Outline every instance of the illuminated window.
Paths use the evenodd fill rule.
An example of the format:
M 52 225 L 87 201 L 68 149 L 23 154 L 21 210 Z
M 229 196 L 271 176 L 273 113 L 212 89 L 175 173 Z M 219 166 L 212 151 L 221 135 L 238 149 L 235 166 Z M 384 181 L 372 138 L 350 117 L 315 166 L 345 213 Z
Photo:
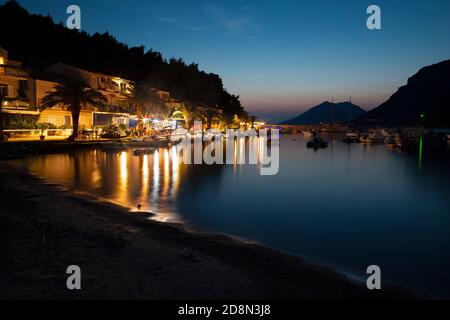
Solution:
M 1 57 L 0 55 L 0 65 L 3 65 L 5 61 L 4 62 L 4 57 Z M 0 74 L 4 74 L 4 68 L 1 68 L 0 66 Z

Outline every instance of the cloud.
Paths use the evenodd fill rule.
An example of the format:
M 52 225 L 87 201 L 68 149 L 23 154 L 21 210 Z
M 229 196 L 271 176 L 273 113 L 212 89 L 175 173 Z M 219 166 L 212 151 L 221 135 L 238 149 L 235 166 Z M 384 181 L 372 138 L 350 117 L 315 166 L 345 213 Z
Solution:
M 245 6 L 241 8 L 238 12 L 232 12 L 228 11 L 223 8 L 216 6 L 208 5 L 204 7 L 203 11 L 208 19 L 222 29 L 229 33 L 235 34 L 239 34 L 243 32 L 248 31 L 259 29 L 259 27 L 254 18 L 256 12 L 249 6 Z
M 254 18 L 256 12 L 249 6 L 245 6 L 241 8 L 236 12 L 232 12 L 218 6 L 208 5 L 202 8 L 203 9 L 191 14 L 177 15 L 159 13 L 154 13 L 155 19 L 160 22 L 169 24 L 188 30 L 198 32 L 214 28 L 219 29 L 229 34 L 237 35 L 245 32 L 260 29 Z
M 164 15 L 159 13 L 155 13 L 154 16 L 157 21 L 169 24 L 175 25 L 184 29 L 192 31 L 196 31 L 196 32 L 205 30 L 207 26 L 197 23 L 192 17 L 188 16 L 176 16 Z

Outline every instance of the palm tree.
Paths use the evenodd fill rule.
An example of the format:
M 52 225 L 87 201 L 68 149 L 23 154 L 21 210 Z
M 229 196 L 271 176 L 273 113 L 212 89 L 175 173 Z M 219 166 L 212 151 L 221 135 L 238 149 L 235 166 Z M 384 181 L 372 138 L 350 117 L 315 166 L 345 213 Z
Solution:
M 205 121 L 207 125 L 207 129 L 211 129 L 212 125 L 212 121 L 216 119 L 217 120 L 223 120 L 223 119 L 219 110 L 220 109 L 214 108 L 208 108 L 204 109 L 199 112 L 199 116 L 201 116 Z
M 144 116 L 150 114 L 155 116 L 161 114 L 165 114 L 167 111 L 167 107 L 164 101 L 160 97 L 157 93 L 157 90 L 150 87 L 150 85 L 144 82 L 139 82 L 133 84 L 130 89 L 130 93 L 126 95 L 130 101 L 136 105 L 136 111 L 138 118 L 139 126 L 143 126 L 143 120 Z
M 106 99 L 103 94 L 96 90 L 91 88 L 84 80 L 72 79 L 66 79 L 57 85 L 54 91 L 48 92 L 42 100 L 42 104 L 40 108 L 41 111 L 45 109 L 55 107 L 56 105 L 60 105 L 72 112 L 73 133 L 69 140 L 75 141 L 78 137 L 78 130 L 80 113 L 83 107 L 89 104 L 95 107 L 103 107 L 106 101 Z
M 163 108 L 159 109 L 156 113 L 160 119 L 167 120 L 171 118 L 173 114 L 174 109 L 170 107 L 165 105 Z
M 188 102 L 182 102 L 176 109 L 173 114 L 174 117 L 178 117 L 182 118 L 185 122 L 185 126 L 187 130 L 189 130 L 191 126 L 192 122 L 199 114 L 198 108 L 193 104 Z
M 130 101 L 136 105 L 136 111 L 138 118 L 138 126 L 142 127 L 144 114 L 146 109 L 146 107 L 151 98 L 152 92 L 151 94 L 150 88 L 147 84 L 142 82 L 138 82 L 133 84 L 129 90 L 131 92 L 127 96 Z M 138 128 L 141 129 L 143 128 Z
M 149 99 L 148 104 L 148 108 L 147 112 L 151 114 L 156 115 L 165 114 L 168 110 L 168 108 L 165 102 L 160 96 L 157 89 L 149 89 L 151 90 Z
M 247 123 L 249 119 L 249 115 L 248 112 L 244 111 L 243 110 L 238 118 L 237 116 L 237 114 L 235 119 L 233 119 L 233 122 L 237 123 L 237 124 L 240 128 L 241 123 L 244 123 L 245 127 L 247 127 Z
M 254 123 L 257 119 L 257 116 L 253 115 L 250 115 L 248 118 L 249 122 L 250 120 L 251 128 L 254 128 Z

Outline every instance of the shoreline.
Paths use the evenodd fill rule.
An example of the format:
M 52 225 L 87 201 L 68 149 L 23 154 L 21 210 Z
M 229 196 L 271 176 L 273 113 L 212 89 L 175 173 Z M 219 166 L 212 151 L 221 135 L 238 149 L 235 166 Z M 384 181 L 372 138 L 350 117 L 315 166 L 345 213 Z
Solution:
M 287 254 L 254 242 L 247 242 L 232 236 L 208 233 L 190 225 L 154 221 L 145 214 L 136 214 L 123 207 L 107 202 L 99 202 L 70 192 L 58 186 L 31 175 L 24 164 L 0 160 L 0 172 L 3 182 L 0 186 L 0 197 L 2 204 L 0 212 L 1 245 L 0 256 L 0 299 L 242 299 L 416 299 L 415 295 L 406 289 L 387 287 L 379 291 L 370 291 L 362 284 L 330 269 L 309 264 L 299 257 Z M 69 291 L 66 287 L 66 268 L 73 264 L 79 265 L 82 272 L 82 291 Z
M 134 142 L 132 140 L 122 139 L 100 139 L 96 140 L 81 140 L 74 142 L 69 142 L 66 140 L 50 140 L 44 141 L 28 140 L 20 141 L 0 142 L 0 161 L 6 160 L 22 159 L 33 155 L 57 153 L 62 152 L 68 152 L 83 149 L 92 149 L 106 147 L 111 145 L 122 146 L 125 148 L 136 147 L 134 148 L 143 147 L 153 147 L 155 148 L 168 146 L 169 141 L 164 141 Z

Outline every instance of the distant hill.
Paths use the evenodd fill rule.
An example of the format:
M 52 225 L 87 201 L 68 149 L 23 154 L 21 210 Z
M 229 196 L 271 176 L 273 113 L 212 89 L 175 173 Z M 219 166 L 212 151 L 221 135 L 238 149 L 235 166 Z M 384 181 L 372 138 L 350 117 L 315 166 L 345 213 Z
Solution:
M 442 127 L 446 127 L 450 126 L 450 59 L 445 61 L 422 68 L 419 72 L 409 78 L 406 85 L 401 87 L 385 102 L 378 107 L 368 112 L 358 119 L 357 122 L 374 123 L 397 125 L 410 125 L 423 124 L 427 126 Z
M 316 106 L 311 108 L 302 114 L 296 117 L 281 123 L 287 125 L 316 125 L 320 123 L 331 123 L 332 121 L 341 123 L 348 122 L 351 117 L 351 120 L 358 118 L 366 112 L 360 107 L 351 103 L 352 102 L 333 103 L 326 101 Z

